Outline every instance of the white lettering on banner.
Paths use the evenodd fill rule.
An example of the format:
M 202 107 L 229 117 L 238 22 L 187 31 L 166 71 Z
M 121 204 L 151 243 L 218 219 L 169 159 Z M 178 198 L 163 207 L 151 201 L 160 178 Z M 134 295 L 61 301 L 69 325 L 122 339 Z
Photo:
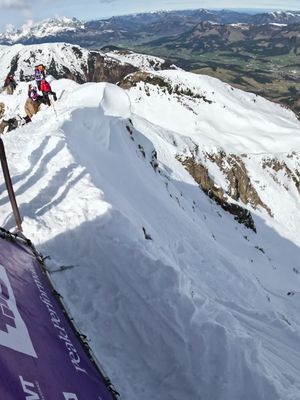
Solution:
M 63 393 L 65 400 L 79 400 L 76 394 L 72 393 L 64 393 L 66 392 Z
M 19 376 L 20 381 L 24 392 L 26 396 L 25 399 L 28 400 L 41 400 L 40 396 L 33 390 L 36 390 L 35 385 L 34 383 L 27 381 L 26 382 L 22 376 Z
M 69 338 L 68 334 L 63 326 L 61 326 L 61 321 L 55 310 L 53 305 L 49 297 L 44 288 L 44 287 L 35 271 L 33 271 L 32 274 L 35 283 L 40 293 L 40 299 L 45 305 L 50 315 L 50 318 L 53 325 L 58 331 L 57 334 L 59 339 L 63 342 L 65 346 L 68 351 L 69 358 L 74 367 L 76 371 L 88 374 L 87 371 L 83 368 L 80 365 L 81 360 L 77 350 Z
M 21 353 L 37 358 L 37 355 L 35 351 L 27 328 L 18 310 L 12 287 L 5 269 L 0 263 L 0 345 L 7 347 Z

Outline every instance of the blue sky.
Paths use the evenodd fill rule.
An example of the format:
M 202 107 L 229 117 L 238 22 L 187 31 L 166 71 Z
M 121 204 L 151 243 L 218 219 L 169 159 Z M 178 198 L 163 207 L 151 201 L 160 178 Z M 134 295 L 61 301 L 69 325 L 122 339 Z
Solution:
M 46 18 L 57 16 L 62 16 L 75 17 L 83 20 L 98 19 L 122 14 L 165 9 L 202 8 L 256 8 L 300 10 L 300 0 L 254 0 L 250 1 L 244 0 L 205 0 L 201 1 L 197 0 L 128 0 L 38 0 L 0 0 L 0 30 L 3 31 L 7 25 L 20 26 L 29 20 L 36 22 Z

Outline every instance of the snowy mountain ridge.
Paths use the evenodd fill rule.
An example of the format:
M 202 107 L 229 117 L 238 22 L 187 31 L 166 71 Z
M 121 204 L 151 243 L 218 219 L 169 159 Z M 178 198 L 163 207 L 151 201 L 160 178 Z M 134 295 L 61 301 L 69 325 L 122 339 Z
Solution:
M 245 23 L 257 25 L 270 23 L 291 24 L 299 23 L 300 19 L 300 13 L 296 11 L 285 11 L 281 10 L 277 11 L 255 14 L 240 13 L 229 10 L 218 10 L 196 9 L 194 10 L 168 10 L 131 14 L 104 19 L 97 19 L 90 21 L 81 21 L 76 18 L 61 17 L 46 19 L 38 22 L 28 21 L 24 25 L 17 29 L 10 24 L 4 32 L 0 33 L 0 43 L 10 45 L 19 43 L 28 44 L 63 41 L 83 45 L 86 47 L 98 48 L 116 41 L 117 38 L 123 38 L 123 33 L 129 39 L 136 39 L 141 33 L 145 27 L 150 31 L 157 29 L 157 27 L 172 23 L 173 19 L 177 20 L 177 26 L 181 24 L 186 25 L 187 29 L 179 29 L 178 34 L 188 31 L 199 23 L 205 21 L 210 21 L 222 24 Z M 93 42 L 93 36 L 97 36 L 99 44 Z M 140 34 L 135 34 L 141 29 Z M 184 23 L 185 18 L 187 23 Z
M 51 44 L 28 45 L 0 46 L 0 81 L 3 83 L 7 74 L 12 74 L 17 81 L 25 81 L 33 78 L 34 66 L 41 63 L 47 66 L 47 73 L 57 78 L 69 77 L 80 83 L 91 81 L 105 81 L 115 83 L 130 73 L 138 69 L 153 70 L 165 68 L 166 63 L 162 58 L 126 51 L 113 51 L 107 52 L 95 51 L 91 51 L 78 46 L 65 43 L 49 43 Z
M 300 298 L 297 292 L 300 280 L 299 253 L 299 213 L 300 145 L 299 122 L 293 113 L 258 96 L 235 89 L 215 79 L 178 71 L 136 72 L 124 78 L 118 86 L 106 83 L 88 83 L 80 85 L 68 79 L 54 80 L 50 83 L 59 96 L 55 109 L 44 107 L 30 123 L 3 136 L 25 233 L 45 255 L 51 255 L 50 269 L 55 270 L 60 265 L 73 265 L 72 269 L 51 275 L 78 324 L 88 336 L 92 347 L 123 399 L 168 400 L 190 399 L 239 400 L 298 400 L 300 389 Z M 7 112 L 15 110 L 22 115 L 28 84 L 21 81 L 15 95 L 0 94 L 0 100 L 6 104 Z M 256 231 L 237 222 L 226 206 L 237 206 L 251 214 Z M 14 223 L 7 196 L 0 199 L 0 225 L 12 229 Z M 0 188 L 5 188 L 1 177 Z
M 84 23 L 75 18 L 61 17 L 51 18 L 43 20 L 44 21 L 33 23 L 35 22 L 30 21 L 23 25 L 20 29 L 16 29 L 12 26 L 8 26 L 5 32 L 0 34 L 0 40 L 6 41 L 10 43 L 10 44 L 17 43 L 23 40 L 28 40 L 31 38 L 37 38 L 37 39 L 56 35 L 57 34 L 68 32 L 75 32 L 84 29 Z

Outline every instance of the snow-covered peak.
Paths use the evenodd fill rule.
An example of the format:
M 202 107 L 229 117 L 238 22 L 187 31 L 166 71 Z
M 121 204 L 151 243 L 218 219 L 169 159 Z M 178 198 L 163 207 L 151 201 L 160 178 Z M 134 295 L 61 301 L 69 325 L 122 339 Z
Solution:
M 278 11 L 274 11 L 269 13 L 269 15 L 271 15 L 276 18 L 279 17 L 285 17 L 287 16 L 291 17 L 300 16 L 300 14 L 299 12 L 295 12 L 279 10 Z
M 58 17 L 56 18 L 46 19 L 40 22 L 34 23 L 33 21 L 29 21 L 23 25 L 20 29 L 14 29 L 11 25 L 7 27 L 6 31 L 0 35 L 0 40 L 7 40 L 8 42 L 15 43 L 15 42 L 33 37 L 37 38 L 37 39 L 56 35 L 57 34 L 67 32 L 74 32 L 78 30 L 84 29 L 84 24 L 75 18 Z
M 266 23 L 271 22 L 283 24 L 290 24 L 299 23 L 300 19 L 300 12 L 294 11 L 288 11 L 278 10 L 280 11 L 276 11 L 265 13 L 254 15 L 253 17 L 254 21 L 256 19 L 261 23 Z

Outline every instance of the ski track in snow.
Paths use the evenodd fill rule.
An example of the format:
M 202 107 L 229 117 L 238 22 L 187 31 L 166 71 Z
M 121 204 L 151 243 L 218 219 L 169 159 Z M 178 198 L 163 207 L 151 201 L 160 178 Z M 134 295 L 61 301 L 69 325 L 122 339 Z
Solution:
M 123 399 L 166 400 L 192 399 L 203 400 L 300 400 L 300 294 L 288 298 L 287 291 L 299 289 L 300 277 L 292 268 L 299 269 L 299 193 L 292 189 L 279 191 L 273 179 L 258 165 L 263 154 L 286 153 L 300 150 L 299 123 L 292 113 L 259 97 L 236 90 L 214 79 L 176 71 L 165 71 L 158 73 L 180 85 L 191 86 L 211 99 L 212 105 L 198 100 L 187 107 L 172 96 L 162 95 L 156 87 L 148 97 L 138 87 L 126 92 L 111 84 L 91 83 L 80 86 L 69 80 L 52 81 L 53 88 L 61 98 L 55 105 L 57 117 L 52 107 L 43 109 L 33 119 L 32 123 L 4 135 L 5 146 L 25 233 L 44 255 L 50 255 L 49 268 L 54 270 L 61 265 L 74 265 L 72 269 L 52 275 L 55 283 L 83 332 L 91 339 L 91 346 Z M 257 185 L 260 196 L 272 208 L 274 219 L 264 211 L 252 210 L 257 228 L 257 234 L 236 223 L 232 217 L 206 197 L 176 158 L 176 154 L 186 151 L 196 143 L 203 149 L 222 149 L 234 153 L 256 153 L 244 161 L 257 181 L 268 183 L 264 191 Z M 0 95 L 0 99 L 8 106 L 7 114 L 22 113 L 28 84 L 20 83 L 16 96 Z M 0 219 L 2 227 L 13 228 L 14 222 L 1 176 L 0 187 Z M 157 151 L 160 172 L 155 172 L 150 163 L 153 150 Z M 221 184 L 227 184 L 215 168 L 214 173 Z M 146 241 L 143 229 L 153 239 Z

